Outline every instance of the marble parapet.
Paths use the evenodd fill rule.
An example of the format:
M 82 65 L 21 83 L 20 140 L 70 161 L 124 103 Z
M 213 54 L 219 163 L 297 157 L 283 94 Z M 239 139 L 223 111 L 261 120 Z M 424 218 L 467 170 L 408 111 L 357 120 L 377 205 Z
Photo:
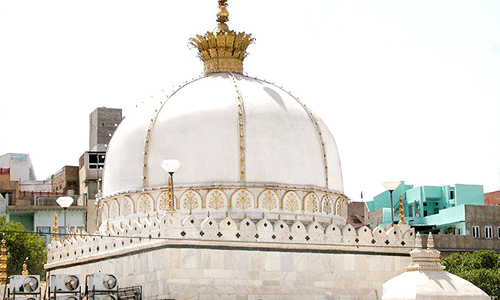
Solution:
M 313 219 L 308 222 L 276 220 L 272 222 L 264 216 L 257 220 L 246 217 L 237 223 L 229 216 L 219 220 L 211 216 L 200 219 L 192 215 L 183 218 L 180 213 L 174 212 L 152 217 L 140 218 L 115 224 L 106 223 L 98 232 L 91 234 L 84 232 L 69 232 L 69 237 L 61 241 L 54 240 L 48 245 L 46 269 L 54 269 L 99 260 L 128 255 L 161 248 L 193 248 L 283 252 L 340 253 L 366 253 L 407 256 L 415 242 L 415 231 L 405 224 L 400 224 L 388 229 L 377 227 L 373 229 L 363 226 L 356 229 L 350 224 L 342 226 L 332 223 L 320 223 Z

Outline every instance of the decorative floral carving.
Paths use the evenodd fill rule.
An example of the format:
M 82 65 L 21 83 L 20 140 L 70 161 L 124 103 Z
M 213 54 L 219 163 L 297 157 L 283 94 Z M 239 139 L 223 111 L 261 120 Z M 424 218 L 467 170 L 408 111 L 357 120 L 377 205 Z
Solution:
M 299 198 L 298 196 L 295 192 L 291 191 L 289 192 L 288 192 L 284 195 L 285 201 L 285 203 L 284 207 L 286 211 L 287 210 L 291 212 L 294 212 L 299 210 Z
M 277 208 L 278 198 L 276 194 L 272 191 L 270 189 L 266 189 L 260 196 L 259 202 L 261 203 L 262 208 L 264 208 L 270 211 Z
M 252 206 L 253 195 L 251 195 L 248 191 L 244 189 L 240 189 L 233 195 L 234 207 L 242 210 L 246 210 Z
M 101 212 L 102 219 L 103 221 L 108 219 L 108 205 L 105 203 L 104 202 L 100 210 Z
M 225 195 L 221 190 L 216 189 L 211 191 L 210 191 L 207 196 L 209 205 L 207 206 L 210 208 L 216 210 L 218 210 L 225 207 L 226 199 L 227 199 Z
M 119 207 L 118 203 L 116 199 L 112 199 L 109 204 L 109 216 L 110 218 L 114 218 L 118 217 L 119 213 Z
M 182 206 L 184 209 L 188 209 L 190 212 L 194 209 L 199 208 L 200 202 L 201 202 L 201 198 L 198 193 L 192 190 L 187 190 L 189 191 L 185 192 L 181 198 Z
M 145 214 L 151 211 L 153 207 L 153 200 L 150 195 L 144 194 L 143 194 L 139 197 L 138 202 L 138 211 Z
M 314 193 L 309 193 L 306 197 L 306 207 L 307 211 L 314 213 L 318 211 L 318 198 L 316 194 Z
M 157 202 L 158 200 L 158 206 L 159 210 L 164 211 L 166 211 L 168 204 L 169 194 L 167 191 L 163 191 L 159 196 Z
M 133 205 L 132 201 L 129 197 L 125 197 L 123 200 L 121 210 L 123 216 L 125 216 L 129 215 L 133 213 L 132 205 Z
M 347 217 L 348 200 L 346 198 L 342 197 L 341 200 L 342 198 L 341 204 L 342 202 L 341 206 L 341 210 L 340 215 L 345 218 Z
M 336 214 L 340 216 L 345 217 L 347 216 L 347 212 L 348 200 L 344 197 L 340 196 L 337 198 L 336 205 Z
M 323 198 L 322 203 L 323 201 L 323 212 L 324 212 L 329 215 L 330 213 L 331 215 L 333 207 L 332 203 L 332 200 L 330 196 L 329 195 L 325 195 Z

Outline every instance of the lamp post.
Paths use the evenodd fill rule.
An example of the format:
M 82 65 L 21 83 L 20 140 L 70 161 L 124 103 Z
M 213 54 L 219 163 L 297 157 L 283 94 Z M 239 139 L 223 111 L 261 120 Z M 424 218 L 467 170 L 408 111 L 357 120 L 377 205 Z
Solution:
M 382 184 L 390 193 L 391 212 L 391 226 L 395 225 L 394 224 L 394 216 L 393 197 L 393 192 L 400 184 L 399 180 L 398 182 L 394 181 L 395 182 L 386 182 Z
M 66 211 L 71 205 L 74 201 L 75 200 L 71 197 L 65 196 L 64 197 L 60 197 L 55 201 L 63 208 L 64 214 L 64 231 L 66 235 L 66 228 L 67 224 L 66 215 Z
M 180 168 L 181 164 L 177 159 L 166 159 L 162 161 L 161 166 L 165 171 L 166 172 L 170 175 L 169 180 L 171 191 L 171 199 L 169 196 L 169 202 L 167 207 L 167 211 L 173 211 L 175 210 L 174 205 L 174 189 L 173 176 L 176 171 Z

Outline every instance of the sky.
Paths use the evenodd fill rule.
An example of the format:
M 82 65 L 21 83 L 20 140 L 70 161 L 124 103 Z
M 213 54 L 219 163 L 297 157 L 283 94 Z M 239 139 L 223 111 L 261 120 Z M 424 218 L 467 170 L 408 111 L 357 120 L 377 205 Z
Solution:
M 248 48 L 249 56 L 245 59 L 244 70 L 250 76 L 267 80 L 290 91 L 325 121 L 336 141 L 341 159 L 345 194 L 358 201 L 362 190 L 366 201 L 384 190 L 382 182 L 403 180 L 415 186 L 428 185 L 481 184 L 487 192 L 500 189 L 500 10 L 500 1 L 461 1 L 455 0 L 411 1 L 229 0 L 230 29 L 251 33 L 257 40 Z M 217 0 L 159 1 L 102 0 L 72 1 L 24 1 L 0 1 L 0 117 L 2 124 L 0 135 L 0 154 L 12 152 L 28 153 L 33 162 L 37 179 L 44 179 L 66 165 L 78 165 L 78 159 L 88 148 L 89 114 L 97 107 L 122 108 L 126 117 L 137 107 L 160 99 L 184 82 L 202 75 L 202 63 L 196 56 L 196 50 L 187 46 L 189 38 L 212 30 L 216 27 Z

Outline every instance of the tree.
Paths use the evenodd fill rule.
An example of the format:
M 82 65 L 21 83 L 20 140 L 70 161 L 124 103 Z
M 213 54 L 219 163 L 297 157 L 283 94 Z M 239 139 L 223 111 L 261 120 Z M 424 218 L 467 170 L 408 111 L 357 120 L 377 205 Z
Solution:
M 471 253 L 454 253 L 447 257 L 442 259 L 441 263 L 445 266 L 447 271 L 469 281 L 481 289 L 490 296 L 496 296 L 500 298 L 500 254 L 497 254 L 493 251 L 482 250 Z
M 4 234 L 8 254 L 7 267 L 7 275 L 21 275 L 22 267 L 26 257 L 28 257 L 27 266 L 30 274 L 37 274 L 44 278 L 45 276 L 44 265 L 46 262 L 46 249 L 45 242 L 37 235 L 26 230 L 20 223 L 12 222 L 7 222 L 5 216 L 0 217 L 0 234 Z

